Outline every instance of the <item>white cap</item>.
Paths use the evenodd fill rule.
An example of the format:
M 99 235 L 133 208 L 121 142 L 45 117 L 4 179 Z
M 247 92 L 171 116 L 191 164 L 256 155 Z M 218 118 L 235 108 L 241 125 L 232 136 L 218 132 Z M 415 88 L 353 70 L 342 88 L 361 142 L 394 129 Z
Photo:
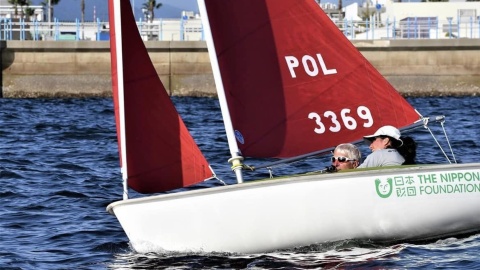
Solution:
M 387 125 L 380 128 L 372 135 L 370 135 L 364 136 L 364 139 L 371 141 L 371 139 L 380 136 L 387 136 L 394 139 L 399 141 L 401 146 L 403 143 L 403 142 L 400 138 L 401 135 L 399 130 L 396 128 L 392 126 Z

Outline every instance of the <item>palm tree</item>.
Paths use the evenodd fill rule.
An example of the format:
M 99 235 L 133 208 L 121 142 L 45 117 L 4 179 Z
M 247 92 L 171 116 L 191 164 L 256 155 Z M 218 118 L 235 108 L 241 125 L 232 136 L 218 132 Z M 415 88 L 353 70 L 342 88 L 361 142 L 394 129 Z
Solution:
M 342 21 L 343 17 L 342 11 L 343 5 L 343 4 L 342 0 L 338 0 L 338 4 L 339 16 L 339 21 Z
M 13 5 L 14 9 L 14 16 L 16 17 L 18 14 L 18 10 L 17 8 L 18 4 L 18 0 L 8 0 L 8 3 Z
M 28 6 L 25 9 L 25 14 L 28 18 L 32 18 L 33 15 L 34 17 L 35 12 L 36 11 L 32 8 Z
M 159 9 L 162 5 L 162 3 L 156 3 L 156 0 L 146 0 L 146 1 L 143 5 L 144 8 L 148 11 L 149 17 L 149 22 L 152 23 L 155 16 L 154 15 L 154 11 L 155 9 Z
M 18 11 L 17 7 L 20 6 L 20 17 L 23 17 L 23 6 L 27 6 L 29 5 L 29 1 L 27 0 L 8 0 L 8 3 L 12 4 L 14 8 L 14 13 L 15 17 L 18 17 Z
M 81 18 L 82 34 L 82 41 L 84 38 L 84 28 L 85 12 L 85 0 L 81 0 L 80 4 L 81 14 Z
M 24 16 L 25 11 L 24 6 L 26 6 L 28 8 L 30 4 L 30 1 L 28 0 L 17 0 L 21 8 L 21 12 L 20 17 L 23 18 Z
M 80 6 L 81 10 L 81 20 L 83 26 L 85 15 L 85 0 L 81 0 Z
M 61 1 L 59 0 L 44 0 L 41 4 L 44 8 L 48 8 L 47 17 L 47 21 L 50 23 L 53 16 L 53 10 L 52 6 L 58 5 L 57 4 Z
M 143 9 L 146 10 L 146 14 L 148 22 L 151 23 L 153 22 L 154 18 L 154 10 L 160 8 L 162 5 L 162 3 L 157 3 L 156 0 L 146 0 L 146 1 L 143 5 Z M 152 30 L 151 32 L 149 28 L 148 34 L 148 39 L 150 40 L 152 37 Z M 150 28 L 151 26 L 148 27 Z
M 45 0 L 40 4 L 45 8 L 43 9 L 48 8 L 47 17 L 48 17 L 47 20 L 49 29 L 53 28 L 52 27 L 51 22 L 53 15 L 53 10 L 52 5 L 56 5 L 61 1 L 59 0 Z M 51 31 L 49 31 L 48 36 L 50 36 L 52 35 Z

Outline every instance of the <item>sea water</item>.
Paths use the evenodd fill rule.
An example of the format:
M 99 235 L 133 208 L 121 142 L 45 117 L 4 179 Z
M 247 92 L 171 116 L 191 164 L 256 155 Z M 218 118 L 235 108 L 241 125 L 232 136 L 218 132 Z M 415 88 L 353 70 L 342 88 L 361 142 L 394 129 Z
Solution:
M 122 190 L 116 139 L 113 108 L 111 98 L 99 99 L 0 99 L 0 269 L 245 269 L 319 269 L 372 268 L 387 269 L 438 268 L 480 268 L 480 235 L 470 235 L 418 244 L 402 243 L 395 245 L 381 245 L 364 241 L 342 241 L 261 254 L 193 253 L 162 253 L 136 254 L 130 247 L 126 236 L 116 218 L 106 212 L 105 208 L 109 203 L 121 199 Z M 434 97 L 428 98 L 410 98 L 410 102 L 424 115 L 446 115 L 445 129 L 455 156 L 446 151 L 445 156 L 432 140 L 429 131 L 422 129 L 410 133 L 418 143 L 417 162 L 422 163 L 446 163 L 446 156 L 461 163 L 480 161 L 480 121 L 478 121 L 480 97 Z M 175 104 L 202 150 L 218 175 L 228 183 L 234 181 L 227 162 L 229 153 L 217 99 L 208 98 L 173 98 Z M 327 158 L 306 161 L 275 170 L 276 174 L 322 169 L 329 164 Z M 438 141 L 445 149 L 450 147 L 441 134 Z M 435 125 L 435 134 L 442 131 L 441 125 Z M 362 152 L 368 155 L 368 147 L 362 146 Z M 261 172 L 251 177 L 263 176 Z M 219 184 L 211 182 L 203 185 Z

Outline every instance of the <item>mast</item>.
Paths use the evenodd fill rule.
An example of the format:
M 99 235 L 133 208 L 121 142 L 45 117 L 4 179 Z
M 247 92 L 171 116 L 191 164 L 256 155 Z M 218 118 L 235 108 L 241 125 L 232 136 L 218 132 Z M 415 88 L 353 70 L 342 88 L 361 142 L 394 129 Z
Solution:
M 235 172 L 237 183 L 243 183 L 242 166 L 243 157 L 237 144 L 226 98 L 222 79 L 217 59 L 215 47 L 212 36 L 206 8 L 204 0 L 197 0 L 198 4 L 207 45 L 210 59 L 218 96 L 225 128 L 230 152 L 232 157 L 227 161 L 232 164 L 231 169 Z
M 122 37 L 121 14 L 121 5 L 120 0 L 113 0 L 114 10 L 114 18 L 115 40 L 115 44 L 116 52 L 115 59 L 117 63 L 117 83 L 119 115 L 120 121 L 121 161 L 121 167 L 123 187 L 123 198 L 124 200 L 128 199 L 128 181 L 127 183 L 128 175 L 127 169 L 126 146 L 125 119 L 124 94 L 123 54 L 122 43 Z

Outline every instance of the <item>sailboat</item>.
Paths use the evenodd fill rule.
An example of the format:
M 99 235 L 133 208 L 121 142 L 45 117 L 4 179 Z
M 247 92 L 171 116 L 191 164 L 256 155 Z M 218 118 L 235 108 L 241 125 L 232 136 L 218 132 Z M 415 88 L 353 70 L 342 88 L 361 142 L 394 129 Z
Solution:
M 478 232 L 480 228 L 480 218 L 477 207 L 480 203 L 480 164 L 444 164 L 385 167 L 374 169 L 358 169 L 343 173 L 327 173 L 317 172 L 248 181 L 244 181 L 244 173 L 263 166 L 247 166 L 247 158 L 274 158 L 280 162 L 328 152 L 339 143 L 360 141 L 362 137 L 385 125 L 392 125 L 402 130 L 418 127 L 426 128 L 434 119 L 421 116 L 379 73 L 344 36 L 313 0 L 198 0 L 231 156 L 226 158 L 230 164 L 238 183 L 201 189 L 183 188 L 213 178 L 218 178 L 196 144 L 168 96 L 152 64 L 136 26 L 129 0 L 109 0 L 113 95 L 124 193 L 123 200 L 108 204 L 107 211 L 116 216 L 129 239 L 132 248 L 139 253 L 171 251 L 259 253 L 347 239 L 365 239 L 380 242 L 422 241 Z M 128 189 L 152 195 L 129 199 Z

